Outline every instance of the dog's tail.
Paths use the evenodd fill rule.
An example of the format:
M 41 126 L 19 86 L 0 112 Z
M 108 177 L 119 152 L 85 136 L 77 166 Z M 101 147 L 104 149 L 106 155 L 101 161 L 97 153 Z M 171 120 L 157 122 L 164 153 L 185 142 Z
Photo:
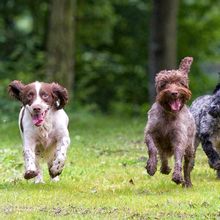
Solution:
M 185 74 L 188 74 L 190 70 L 191 65 L 193 61 L 193 57 L 186 57 L 182 59 L 180 65 L 179 66 L 179 70 Z

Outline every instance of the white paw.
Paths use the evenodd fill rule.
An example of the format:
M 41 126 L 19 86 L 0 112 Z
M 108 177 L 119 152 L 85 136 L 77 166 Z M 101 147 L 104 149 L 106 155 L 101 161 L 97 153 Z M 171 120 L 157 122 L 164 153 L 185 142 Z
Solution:
M 60 176 L 55 176 L 57 177 L 51 178 L 52 183 L 53 182 L 58 182 L 60 180 L 59 177 Z
M 45 183 L 42 176 L 37 176 L 34 181 L 35 184 L 44 184 Z

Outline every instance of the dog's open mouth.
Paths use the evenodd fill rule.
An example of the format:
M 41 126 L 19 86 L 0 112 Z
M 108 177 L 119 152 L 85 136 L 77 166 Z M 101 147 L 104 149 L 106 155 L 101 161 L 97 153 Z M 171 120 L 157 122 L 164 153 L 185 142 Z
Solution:
M 42 125 L 44 122 L 45 117 L 48 110 L 43 111 L 45 112 L 39 113 L 32 115 L 32 120 L 34 125 L 38 127 Z
M 171 110 L 171 111 L 176 112 L 180 111 L 182 106 L 182 101 L 180 99 L 176 99 L 169 102 L 169 103 Z

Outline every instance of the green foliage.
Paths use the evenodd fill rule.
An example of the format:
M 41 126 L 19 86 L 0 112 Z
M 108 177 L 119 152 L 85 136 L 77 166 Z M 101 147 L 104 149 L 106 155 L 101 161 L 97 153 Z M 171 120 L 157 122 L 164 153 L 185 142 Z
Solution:
M 189 54 L 195 58 L 197 64 L 201 64 L 204 60 L 219 59 L 220 57 L 219 49 L 220 43 L 219 44 L 220 32 L 219 24 L 220 22 L 220 18 L 218 9 L 220 6 L 220 2 L 215 0 L 200 1 L 192 0 L 185 0 L 181 1 L 179 15 L 179 22 L 178 29 L 179 33 L 178 46 L 179 56 L 181 57 L 185 56 Z
M 109 110 L 135 112 L 140 112 L 139 108 L 146 102 L 147 88 L 146 66 L 147 60 L 147 33 L 146 29 L 148 22 L 147 16 L 148 8 L 148 4 L 140 0 L 138 1 L 108 1 L 92 2 L 83 5 L 87 7 L 84 13 L 79 17 L 78 38 L 76 64 L 76 99 L 81 101 L 84 104 L 95 104 L 100 109 L 105 112 Z M 102 14 L 98 9 L 98 13 L 94 13 L 94 7 L 100 8 L 104 3 Z M 82 9 L 79 2 L 78 10 L 79 14 Z M 94 17 L 91 23 L 89 15 Z M 108 10 L 108 16 L 104 13 Z M 86 28 L 89 24 L 90 28 Z M 99 28 L 95 27 L 99 24 Z M 131 107 L 127 108 L 128 104 Z M 94 5 L 92 8 L 90 4 Z M 124 103 L 124 109 L 122 106 Z
M 104 111 L 106 112 L 110 108 L 116 109 L 113 107 L 122 103 L 130 105 L 130 112 L 135 111 L 134 107 L 145 103 L 146 89 L 146 77 L 145 70 L 139 65 L 134 66 L 127 64 L 126 66 L 122 64 L 123 62 L 122 57 L 118 55 L 113 55 L 109 53 L 90 53 L 89 52 L 82 54 L 83 56 L 81 59 L 84 64 L 82 67 L 82 72 L 80 71 L 76 77 L 76 98 L 80 100 L 85 104 L 94 104 L 94 103 Z
M 75 19 L 76 23 L 75 32 L 75 69 L 74 104 L 97 111 L 133 114 L 140 114 L 148 103 L 147 73 L 148 67 L 148 47 L 149 25 L 151 13 L 151 2 L 142 0 L 124 0 L 120 1 L 112 0 L 108 1 L 102 0 L 77 1 Z M 46 0 L 27 1 L 23 0 L 1 0 L 0 5 L 0 78 L 0 112 L 4 115 L 11 110 L 10 106 L 12 102 L 8 98 L 6 88 L 10 80 L 17 79 L 27 82 L 35 80 L 46 80 L 45 72 L 46 56 L 46 44 L 48 29 L 48 17 L 50 5 L 50 1 Z M 215 85 L 216 78 L 204 74 L 201 67 L 204 62 L 209 63 L 218 62 L 220 56 L 219 43 L 220 33 L 219 0 L 200 1 L 192 0 L 184 0 L 180 2 L 178 21 L 178 60 L 189 55 L 194 57 L 194 61 L 190 75 L 191 87 L 194 98 L 212 90 Z
M 76 34 L 76 38 L 79 39 L 80 43 L 79 47 L 76 48 L 83 52 L 84 52 L 86 48 L 91 48 L 95 49 L 103 45 L 107 45 L 112 44 L 113 40 L 113 31 L 115 24 L 117 20 L 117 16 L 114 11 L 114 8 L 111 1 L 99 0 L 94 1 L 79 1 L 77 4 L 76 19 L 77 17 Z
M 0 137 L 1 141 L 0 150 L 1 155 L 0 164 L 0 217 L 8 219 L 53 219 L 57 217 L 61 219 L 216 219 L 219 215 L 219 194 L 220 186 L 214 172 L 209 166 L 206 157 L 201 148 L 197 151 L 195 167 L 192 173 L 192 181 L 195 186 L 191 189 L 185 189 L 171 181 L 171 175 L 163 175 L 159 173 L 159 166 L 157 173 L 152 177 L 148 176 L 144 168 L 147 157 L 147 151 L 143 141 L 143 129 L 145 125 L 145 118 L 133 118 L 93 115 L 85 113 L 77 113 L 70 116 L 70 123 L 71 145 L 68 152 L 68 158 L 59 183 L 51 183 L 46 166 L 44 166 L 44 175 L 46 183 L 36 185 L 23 179 L 23 164 L 21 142 L 19 137 L 17 123 L 7 123 L 5 127 L 0 127 Z
M 39 67 L 42 67 L 45 61 L 44 41 L 45 35 L 45 31 L 46 27 L 44 26 L 47 13 L 45 9 L 45 1 L 41 0 L 38 0 L 32 3 L 27 4 L 27 2 L 22 0 L 18 1 L 12 0 L 4 0 L 0 2 L 0 12 L 2 16 L 0 18 L 0 47 L 2 48 L 0 54 L 0 79 L 4 79 L 6 77 L 12 79 L 18 78 L 25 81 L 29 81 L 42 78 L 39 72 Z
M 193 56 L 194 60 L 190 74 L 190 86 L 192 90 L 193 98 L 194 99 L 197 97 L 206 93 L 211 93 L 214 89 L 218 76 L 217 71 L 214 76 L 208 72 L 204 73 L 201 67 L 204 62 L 208 62 L 212 63 L 220 59 L 220 46 L 219 42 L 220 34 L 220 30 L 219 26 L 220 20 L 218 9 L 216 9 L 220 7 L 220 2 L 215 0 L 202 1 L 188 0 L 181 1 L 179 11 L 178 34 L 178 56 L 181 58 L 185 56 Z

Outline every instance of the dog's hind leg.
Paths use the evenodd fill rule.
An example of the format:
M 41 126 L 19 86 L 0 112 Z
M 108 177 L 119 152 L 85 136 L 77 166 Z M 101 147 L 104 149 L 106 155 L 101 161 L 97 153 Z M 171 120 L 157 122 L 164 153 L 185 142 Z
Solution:
M 147 162 L 146 168 L 149 175 L 152 176 L 154 175 L 157 169 L 157 152 L 158 152 L 153 140 L 151 136 L 152 135 L 146 134 L 145 141 L 145 142 L 147 145 L 148 150 L 149 158 Z

